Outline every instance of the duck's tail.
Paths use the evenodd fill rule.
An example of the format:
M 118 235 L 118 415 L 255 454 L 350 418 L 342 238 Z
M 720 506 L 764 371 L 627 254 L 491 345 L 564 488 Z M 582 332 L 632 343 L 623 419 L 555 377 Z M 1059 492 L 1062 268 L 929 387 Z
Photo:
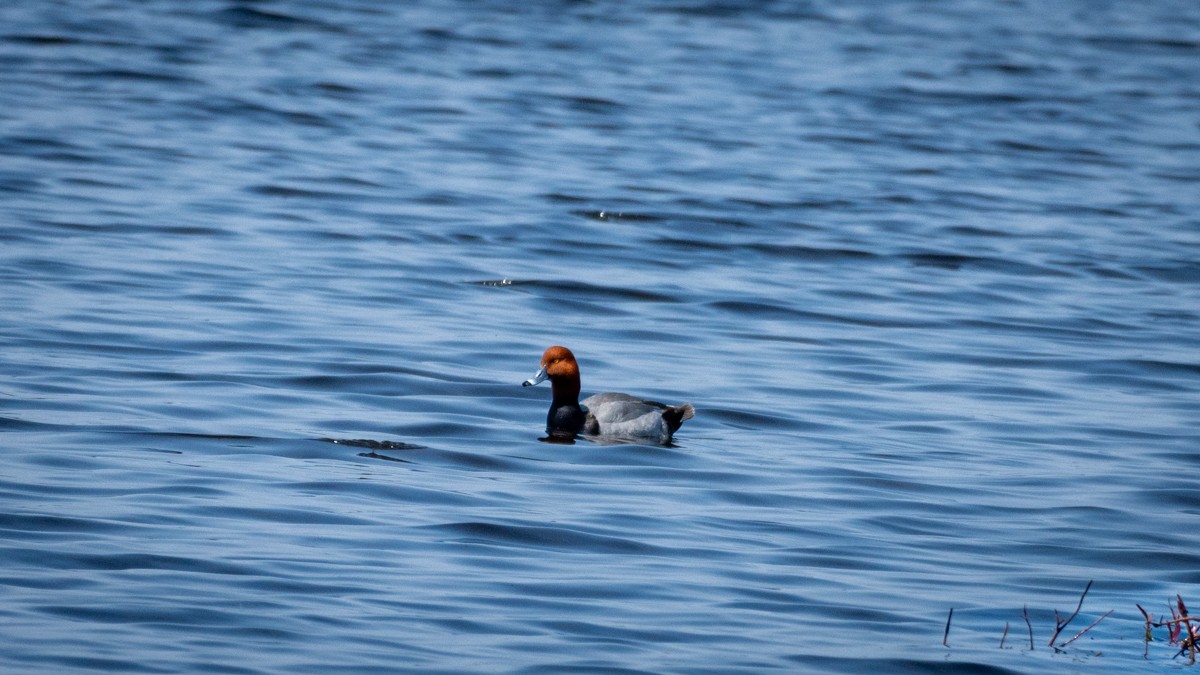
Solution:
M 695 416 L 695 410 L 692 404 L 688 403 L 684 403 L 677 406 L 667 406 L 663 411 L 662 415 L 664 420 L 667 424 L 669 431 L 672 434 L 679 429 L 683 422 L 692 418 Z

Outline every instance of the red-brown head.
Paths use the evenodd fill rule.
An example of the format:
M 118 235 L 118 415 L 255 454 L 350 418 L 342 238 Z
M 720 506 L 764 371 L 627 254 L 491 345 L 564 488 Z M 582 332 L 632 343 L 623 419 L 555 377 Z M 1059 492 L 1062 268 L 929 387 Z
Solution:
M 578 365 L 572 352 L 565 347 L 556 345 L 548 348 L 544 353 L 541 360 L 540 368 L 534 376 L 524 382 L 522 386 L 533 386 L 547 379 L 551 381 L 554 397 L 557 401 L 568 397 L 577 399 L 580 389 L 580 374 Z

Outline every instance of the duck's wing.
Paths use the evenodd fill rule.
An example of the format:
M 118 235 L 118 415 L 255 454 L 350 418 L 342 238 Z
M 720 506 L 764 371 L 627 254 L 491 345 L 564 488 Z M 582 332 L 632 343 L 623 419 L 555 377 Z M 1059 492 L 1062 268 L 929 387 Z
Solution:
M 585 428 L 586 432 L 595 435 L 636 438 L 641 437 L 665 438 L 669 433 L 667 422 L 663 418 L 664 411 L 668 410 L 667 406 L 657 402 L 644 400 L 627 394 L 617 393 L 602 393 L 590 397 L 583 402 L 588 410 L 588 422 Z
M 627 394 L 611 392 L 593 395 L 584 400 L 583 404 L 601 425 L 629 421 L 651 413 L 660 414 L 667 407 L 663 404 L 634 397 Z

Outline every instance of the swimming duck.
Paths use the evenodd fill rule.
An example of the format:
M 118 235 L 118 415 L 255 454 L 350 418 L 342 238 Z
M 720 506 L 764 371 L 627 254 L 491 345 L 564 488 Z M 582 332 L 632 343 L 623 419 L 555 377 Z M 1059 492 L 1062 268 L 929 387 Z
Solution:
M 551 346 L 543 354 L 539 370 L 534 376 L 523 382 L 523 386 L 534 386 L 549 378 L 552 388 L 552 403 L 547 416 L 547 431 L 552 435 L 570 435 L 579 434 L 637 439 L 652 439 L 666 444 L 683 423 L 695 415 L 694 407 L 689 403 L 671 406 L 621 393 L 604 393 L 593 395 L 580 402 L 580 371 L 573 353 L 564 346 Z

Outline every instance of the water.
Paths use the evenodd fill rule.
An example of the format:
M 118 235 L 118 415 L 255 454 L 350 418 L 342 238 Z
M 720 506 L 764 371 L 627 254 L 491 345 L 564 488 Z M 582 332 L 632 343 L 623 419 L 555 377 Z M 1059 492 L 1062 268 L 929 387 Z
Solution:
M 1200 123 L 1200 6 L 1193 2 L 583 3 L 166 2 L 72 2 L 5 4 L 0 11 L 0 369 L 0 637 L 0 670 L 18 672 L 931 672 L 1158 672 L 1184 663 L 1162 639 L 1145 648 L 1136 602 L 1160 614 L 1176 593 L 1200 605 L 1200 454 Z M 520 388 L 548 344 L 568 344 L 581 359 L 585 392 L 623 390 L 698 408 L 671 446 L 539 443 L 549 391 Z M 1071 634 L 1113 609 L 1115 613 L 1060 654 L 1047 648 L 1055 608 L 1066 614 L 1095 579 Z M 1027 604 L 1037 643 L 1030 652 L 1021 611 Z M 948 649 L 941 644 L 948 608 L 955 608 Z

